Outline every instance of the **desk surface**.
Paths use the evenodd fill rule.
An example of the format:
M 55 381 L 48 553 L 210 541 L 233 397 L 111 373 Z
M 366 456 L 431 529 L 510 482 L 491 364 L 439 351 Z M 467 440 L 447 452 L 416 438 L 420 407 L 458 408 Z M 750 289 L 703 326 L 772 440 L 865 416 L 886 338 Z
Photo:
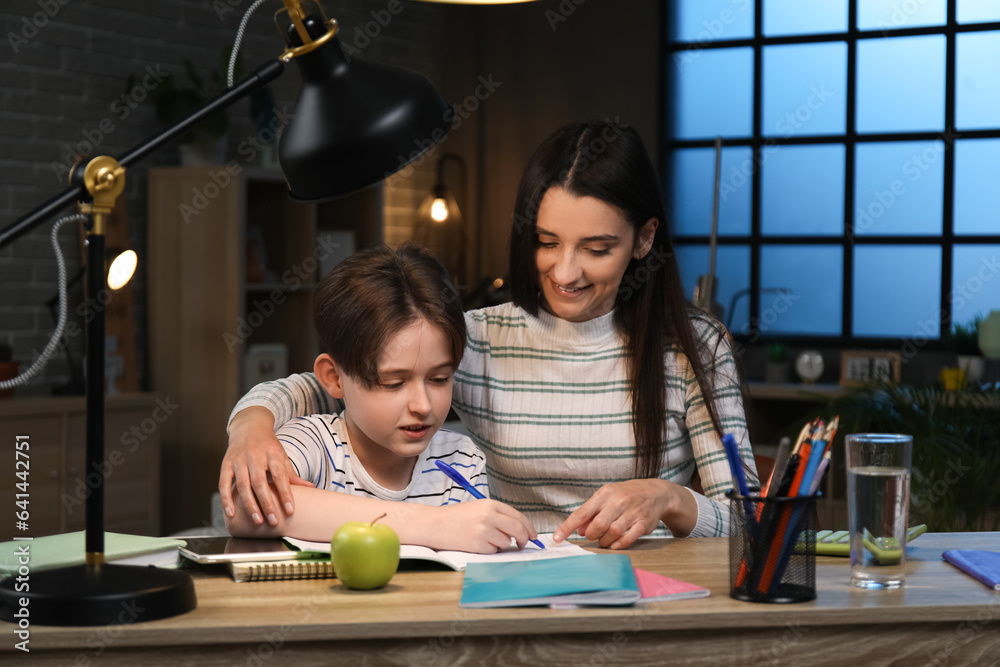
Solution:
M 728 539 L 722 538 L 687 540 L 645 540 L 628 550 L 634 565 L 710 588 L 711 597 L 628 607 L 551 610 L 547 608 L 459 609 L 462 573 L 449 571 L 401 571 L 385 589 L 367 592 L 349 591 L 335 580 L 234 583 L 220 566 L 194 570 L 199 604 L 196 610 L 184 616 L 152 622 L 93 628 L 31 627 L 31 664 L 137 664 L 153 655 L 157 664 L 250 664 L 273 655 L 282 659 L 270 664 L 330 664 L 331 655 L 355 655 L 360 665 L 374 653 L 379 664 L 419 665 L 527 663 L 540 665 L 663 664 L 666 656 L 693 664 L 795 664 L 794 656 L 807 656 L 810 664 L 896 664 L 949 664 L 1000 664 L 1000 595 L 939 559 L 943 548 L 1000 549 L 1000 533 L 926 534 L 912 544 L 905 588 L 895 591 L 866 591 L 850 587 L 848 558 L 817 558 L 817 600 L 806 603 L 775 605 L 739 602 L 728 596 Z M 10 639 L 0 651 L 14 650 Z

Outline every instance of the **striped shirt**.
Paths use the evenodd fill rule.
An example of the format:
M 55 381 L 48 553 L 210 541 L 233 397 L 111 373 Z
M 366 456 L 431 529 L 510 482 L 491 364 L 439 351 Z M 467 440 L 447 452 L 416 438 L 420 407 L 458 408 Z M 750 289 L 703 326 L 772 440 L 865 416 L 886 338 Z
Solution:
M 479 447 L 486 451 L 491 496 L 524 512 L 539 532 L 550 532 L 603 485 L 633 479 L 635 449 L 624 343 L 613 327 L 613 313 L 584 322 L 569 322 L 542 312 L 533 318 L 511 302 L 466 313 L 468 335 L 466 351 L 455 377 L 453 405 Z M 705 496 L 690 490 L 698 505 L 698 519 L 691 537 L 728 535 L 730 506 L 723 495 L 733 484 L 722 442 L 713 425 L 688 358 L 672 345 L 666 350 L 665 450 L 658 477 L 687 487 L 697 466 Z M 716 323 L 697 318 L 693 320 L 699 348 L 714 374 L 714 403 L 723 428 L 735 436 L 746 467 L 754 469 L 734 357 L 724 330 Z M 253 405 L 270 409 L 279 425 L 294 415 L 330 410 L 332 400 L 310 373 L 258 385 L 237 404 L 232 414 Z M 662 522 L 652 535 L 670 535 Z
M 343 416 L 319 414 L 293 419 L 282 426 L 276 434 L 300 477 L 312 483 L 317 488 L 392 501 L 404 501 L 436 506 L 446 505 L 475 499 L 470 493 L 450 480 L 435 464 L 435 460 L 442 460 L 457 468 L 479 491 L 488 497 L 489 491 L 484 456 L 467 436 L 441 429 L 431 439 L 426 449 L 417 458 L 409 485 L 402 489 L 389 489 L 377 483 L 353 454 Z

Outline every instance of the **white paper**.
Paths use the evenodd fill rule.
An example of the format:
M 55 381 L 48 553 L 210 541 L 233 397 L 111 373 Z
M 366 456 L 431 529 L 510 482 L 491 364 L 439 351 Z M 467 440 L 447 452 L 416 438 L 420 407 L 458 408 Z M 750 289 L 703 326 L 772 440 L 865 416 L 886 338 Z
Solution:
M 408 545 L 401 545 L 401 559 L 423 559 L 442 563 L 457 570 L 464 570 L 468 563 L 525 561 L 593 554 L 579 546 L 568 542 L 554 543 L 552 534 L 539 534 L 538 538 L 545 546 L 544 550 L 529 541 L 524 548 L 519 550 L 513 540 L 510 547 L 492 554 L 480 554 L 457 551 L 437 551 L 424 546 Z M 330 542 L 315 542 L 285 537 L 285 541 L 303 550 L 330 553 Z

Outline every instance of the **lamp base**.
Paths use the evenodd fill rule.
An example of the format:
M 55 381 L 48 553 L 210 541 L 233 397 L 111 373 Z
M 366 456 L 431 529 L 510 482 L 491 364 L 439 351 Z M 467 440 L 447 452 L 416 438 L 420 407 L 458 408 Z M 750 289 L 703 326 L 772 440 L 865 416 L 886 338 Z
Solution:
M 24 617 L 33 625 L 72 626 L 126 624 L 167 618 L 188 612 L 196 608 L 197 602 L 193 581 L 187 573 L 162 568 L 112 564 L 80 565 L 9 577 L 0 582 L 0 619 L 17 623 Z

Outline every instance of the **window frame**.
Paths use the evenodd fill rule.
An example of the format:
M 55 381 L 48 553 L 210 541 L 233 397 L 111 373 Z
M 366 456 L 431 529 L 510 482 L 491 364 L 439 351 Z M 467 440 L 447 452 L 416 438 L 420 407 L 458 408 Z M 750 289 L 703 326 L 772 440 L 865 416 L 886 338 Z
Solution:
M 675 3 L 664 14 L 664 35 L 663 88 L 665 92 L 661 154 L 666 200 L 673 201 L 672 154 L 677 149 L 714 148 L 715 138 L 677 140 L 673 135 L 676 58 L 685 51 L 743 47 L 753 48 L 752 136 L 745 138 L 725 138 L 724 148 L 749 147 L 752 153 L 750 235 L 717 237 L 717 246 L 749 246 L 750 258 L 749 328 L 731 332 L 743 343 L 780 338 L 805 345 L 849 347 L 888 347 L 913 342 L 914 335 L 887 338 L 853 335 L 854 245 L 917 245 L 941 248 L 940 335 L 946 334 L 952 327 L 951 299 L 954 249 L 956 245 L 1000 244 L 1000 234 L 954 234 L 955 139 L 1000 139 L 1000 127 L 958 132 L 955 127 L 957 37 L 961 34 L 1000 31 L 1000 21 L 957 24 L 957 0 L 946 0 L 946 19 L 943 25 L 906 28 L 857 29 L 857 0 L 848 0 L 848 19 L 846 32 L 763 36 L 763 0 L 754 0 L 754 37 L 700 42 L 673 41 Z M 858 43 L 864 40 L 941 34 L 945 39 L 944 129 L 940 131 L 857 133 L 856 128 L 857 66 Z M 916 236 L 866 234 L 854 237 L 856 148 L 864 143 L 938 140 L 944 142 L 942 233 Z M 843 134 L 766 136 L 762 133 L 763 79 L 763 47 L 787 44 L 813 44 L 826 42 L 847 42 L 845 127 Z M 772 146 L 838 144 L 845 147 L 844 218 L 840 236 L 761 235 L 761 177 L 762 151 Z M 841 245 L 843 257 L 841 336 L 768 333 L 760 328 L 761 294 L 761 247 L 765 245 Z M 709 246 L 709 232 L 703 235 L 673 235 L 674 245 Z M 942 349 L 941 337 L 917 342 L 919 347 Z

